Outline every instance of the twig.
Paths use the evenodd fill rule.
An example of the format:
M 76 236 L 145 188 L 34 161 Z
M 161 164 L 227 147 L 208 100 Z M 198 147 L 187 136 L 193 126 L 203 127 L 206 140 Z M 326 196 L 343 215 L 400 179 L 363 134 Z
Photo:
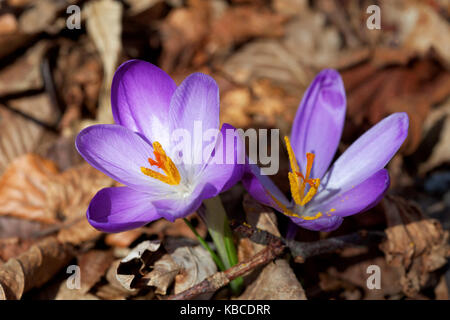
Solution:
M 294 258 L 296 263 L 303 263 L 308 258 L 322 254 L 330 253 L 343 248 L 353 246 L 367 246 L 371 244 L 381 242 L 385 237 L 385 233 L 382 231 L 367 231 L 363 230 L 359 232 L 353 233 L 346 235 L 317 241 L 315 242 L 300 242 L 278 237 L 268 232 L 251 226 L 247 224 L 239 225 L 234 221 L 231 222 L 232 226 L 235 232 L 236 232 L 258 244 L 266 245 L 276 240 L 283 242 L 290 250 Z
M 337 250 L 348 247 L 363 246 L 368 246 L 375 243 L 380 243 L 385 237 L 385 233 L 381 231 L 361 231 L 354 233 L 337 237 L 321 240 L 314 242 L 299 242 L 291 240 L 286 241 L 286 244 L 294 257 L 295 262 L 302 263 L 307 259 L 318 255 L 335 252 Z
M 166 299 L 171 300 L 185 300 L 192 299 L 201 294 L 212 292 L 214 292 L 224 286 L 225 286 L 231 281 L 262 265 L 266 264 L 283 253 L 286 246 L 278 239 L 270 242 L 267 247 L 248 260 L 240 263 L 223 272 L 219 272 L 210 277 L 209 277 L 196 285 L 178 294 L 170 296 Z
M 253 242 L 266 245 L 264 249 L 248 260 L 240 263 L 223 272 L 219 272 L 206 279 L 194 286 L 176 295 L 169 296 L 167 300 L 179 300 L 192 299 L 201 294 L 213 292 L 228 284 L 231 281 L 258 267 L 268 263 L 283 253 L 288 246 L 297 263 L 302 263 L 308 258 L 322 254 L 334 252 L 339 249 L 354 246 L 369 245 L 373 243 L 378 243 L 386 237 L 383 231 L 363 231 L 343 236 L 321 240 L 314 242 L 299 242 L 292 240 L 287 240 L 276 236 L 268 232 L 253 227 L 246 224 L 241 225 L 232 220 L 231 225 L 235 232 L 239 233 L 243 236 L 251 239 Z

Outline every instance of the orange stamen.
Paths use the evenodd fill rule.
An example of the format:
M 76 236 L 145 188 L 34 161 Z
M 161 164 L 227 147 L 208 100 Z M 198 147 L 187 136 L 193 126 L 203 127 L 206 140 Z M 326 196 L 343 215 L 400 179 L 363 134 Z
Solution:
M 286 135 L 285 140 L 290 162 L 292 172 L 288 173 L 292 196 L 296 204 L 303 206 L 310 201 L 314 197 L 317 192 L 320 182 L 319 178 L 314 179 L 310 178 L 310 176 L 315 156 L 313 153 L 306 153 L 307 162 L 305 176 L 301 173 L 296 159 L 288 137 Z M 305 196 L 306 185 L 309 184 L 310 187 L 308 191 Z
M 179 185 L 181 178 L 179 172 L 172 160 L 166 154 L 159 142 L 155 141 L 153 144 L 155 160 L 149 158 L 148 161 L 151 166 L 155 166 L 163 170 L 166 175 L 160 173 L 145 167 L 140 167 L 142 173 L 150 177 L 154 178 L 170 185 Z

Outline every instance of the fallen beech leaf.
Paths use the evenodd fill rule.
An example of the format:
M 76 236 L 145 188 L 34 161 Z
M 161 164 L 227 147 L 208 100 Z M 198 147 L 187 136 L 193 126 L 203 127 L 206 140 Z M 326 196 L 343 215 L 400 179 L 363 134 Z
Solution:
M 29 90 L 35 90 L 43 88 L 43 82 L 41 74 L 40 66 L 43 57 L 49 45 L 48 41 L 39 41 L 36 45 L 32 47 L 21 57 L 15 62 L 4 68 L 0 74 L 0 96 L 17 93 Z
M 447 258 L 450 254 L 449 236 L 449 232 L 443 230 L 441 224 L 436 220 L 427 218 L 421 211 L 418 206 L 401 198 L 387 195 L 382 202 L 387 216 L 388 227 L 385 231 L 387 236 L 387 241 L 380 246 L 385 253 L 388 264 L 400 269 L 402 276 L 400 280 L 405 294 L 411 297 L 416 296 L 429 278 L 429 274 L 446 264 Z
M 241 300 L 305 300 L 307 299 L 304 291 L 287 261 L 283 259 L 276 259 L 273 263 L 269 263 L 261 272 L 255 281 L 248 286 L 243 294 L 238 298 Z
M 64 227 L 58 232 L 57 237 L 60 242 L 65 243 L 69 243 L 74 245 L 78 245 L 84 242 L 96 239 L 101 235 L 101 232 L 92 227 L 84 216 L 84 215 L 85 211 L 78 212 L 83 215 L 82 217 L 72 219 L 76 223 L 70 224 L 66 227 Z
M 64 0 L 60 1 L 46 0 L 41 0 L 39 1 L 34 1 L 28 9 L 19 17 L 19 29 L 26 34 L 34 34 L 46 31 L 56 31 L 65 27 L 65 23 L 56 24 L 55 21 L 60 11 L 65 10 L 69 6 L 78 2 L 77 0 Z
M 253 41 L 245 46 L 230 57 L 222 66 L 218 66 L 221 70 L 235 82 L 240 85 L 247 85 L 256 79 L 266 78 L 278 85 L 289 90 L 293 93 L 303 89 L 304 90 L 311 77 L 303 65 L 299 63 L 295 57 L 284 47 L 277 40 L 259 40 Z
M 431 49 L 435 50 L 442 60 L 450 69 L 450 27 L 447 21 L 435 10 L 428 4 L 419 1 L 415 1 L 406 5 L 402 5 L 393 1 L 384 1 L 383 6 L 384 18 L 387 23 L 392 23 L 398 28 L 398 32 L 397 36 L 399 41 L 407 48 L 423 56 L 427 54 Z
M 152 241 L 148 240 L 142 242 L 134 248 L 131 251 L 126 257 L 121 260 L 117 268 L 116 278 L 126 290 L 131 290 L 141 285 L 141 279 L 149 270 L 153 264 L 157 261 L 164 255 L 164 251 L 161 247 L 161 241 Z
M 31 240 L 23 240 L 20 238 L 15 237 L 13 238 L 0 238 L 0 265 L 2 261 L 6 261 L 17 256 L 22 253 L 29 249 L 30 247 L 35 241 Z
M 424 137 L 422 142 L 419 146 L 417 152 L 412 156 L 418 163 L 419 174 L 423 176 L 428 172 L 440 166 L 450 162 L 450 146 L 448 142 L 450 139 L 450 99 L 443 103 L 443 104 L 431 111 L 424 124 Z
M 96 114 L 99 101 L 99 97 L 102 86 L 103 78 L 102 61 L 99 53 L 94 43 L 87 37 L 81 37 L 79 41 L 72 41 L 66 40 L 61 42 L 55 68 L 53 72 L 55 88 L 63 104 L 65 104 L 65 111 L 58 125 L 61 130 L 68 129 L 72 131 L 78 124 L 82 115 L 83 107 L 87 108 L 90 114 L 94 116 Z
M 85 253 L 78 257 L 78 264 L 80 268 L 80 276 L 81 288 L 76 291 L 80 291 L 80 294 L 84 294 L 88 293 L 91 288 L 103 277 L 110 266 L 114 259 L 112 251 L 92 250 Z
M 208 16 L 210 8 L 210 3 L 206 1 L 193 1 L 192 6 L 177 8 L 171 11 L 161 24 L 160 29 L 162 36 L 162 41 L 163 51 L 161 57 L 161 68 L 169 72 L 175 68 L 175 62 L 178 68 L 186 67 L 192 59 L 195 53 L 201 46 L 203 41 L 207 35 L 209 30 L 208 21 Z
M 17 32 L 18 28 L 18 26 L 16 18 L 13 14 L 9 13 L 5 13 L 1 15 L 0 16 L 0 36 L 10 34 Z
M 32 239 L 34 235 L 38 233 L 48 226 L 36 221 L 26 220 L 18 218 L 4 216 L 0 216 L 0 239 L 11 238 Z
M 364 63 L 346 70 L 342 73 L 347 95 L 348 109 L 347 113 L 351 121 L 346 127 L 343 140 L 362 134 L 364 130 L 369 128 L 364 124 L 374 125 L 387 115 L 396 112 L 408 112 L 410 121 L 408 138 L 403 147 L 404 154 L 411 154 L 417 149 L 422 138 L 422 129 L 423 123 L 432 107 L 446 99 L 450 94 L 450 73 L 442 68 L 441 64 L 429 57 L 420 58 L 412 54 L 405 54 L 405 49 L 388 49 L 381 47 L 375 49 L 369 60 Z
M 357 299 L 374 300 L 383 300 L 387 298 L 394 297 L 401 293 L 402 288 L 400 282 L 400 273 L 398 269 L 388 264 L 383 256 L 373 257 L 372 253 L 364 252 L 358 252 L 357 248 L 345 248 L 340 254 L 340 263 L 336 266 L 332 266 L 327 269 L 326 274 L 320 274 L 320 286 L 322 290 L 327 291 L 353 291 L 358 290 L 362 295 Z M 374 265 L 379 266 L 381 274 L 380 285 L 380 290 L 375 290 L 367 288 L 367 280 L 370 275 L 367 272 L 369 266 Z M 356 251 L 352 254 L 349 252 Z
M 34 152 L 46 134 L 51 134 L 44 126 L 52 126 L 58 118 L 58 112 L 50 102 L 49 96 L 45 93 L 7 101 L 7 106 L 0 105 L 0 173 L 2 173 L 11 162 L 18 157 L 29 152 Z
M 128 294 L 124 294 L 124 292 L 116 287 L 109 284 L 105 284 L 107 285 L 100 286 L 96 292 L 95 291 L 95 295 L 101 299 L 106 300 L 124 300 L 130 295 Z M 121 288 L 124 290 L 126 289 Z
M 239 299 L 244 300 L 306 300 L 306 296 L 302 286 L 297 279 L 293 271 L 286 260 L 282 259 L 276 259 L 274 263 L 270 263 L 263 268 L 258 275 L 254 274 L 260 271 L 256 270 L 246 277 L 250 281 L 256 276 L 256 279 L 251 282 Z M 247 194 L 244 198 L 243 204 L 245 212 L 247 223 L 254 227 L 268 232 L 275 236 L 280 236 L 275 215 L 271 209 L 262 205 Z M 242 261 L 250 258 L 265 248 L 265 245 L 254 243 L 248 237 L 240 240 L 239 253 L 239 260 Z
M 232 46 L 243 42 L 253 37 L 279 37 L 285 34 L 283 25 L 288 19 L 283 15 L 277 14 L 265 9 L 259 9 L 252 6 L 246 5 L 228 8 L 217 20 L 213 21 L 211 28 L 211 32 L 208 37 L 210 42 L 206 46 L 209 54 L 212 55 L 218 51 L 226 51 Z
M 246 44 L 223 63 L 220 60 L 217 67 L 237 83 L 241 85 L 246 85 L 261 78 L 267 78 L 290 93 L 299 94 L 308 86 L 316 71 L 333 65 L 340 55 L 341 39 L 336 29 L 326 24 L 326 16 L 320 12 L 305 10 L 292 19 L 284 27 L 286 31 L 284 37 L 278 40 L 268 39 L 259 39 Z M 317 37 L 318 33 L 322 36 Z
M 181 267 L 177 264 L 175 262 L 171 255 L 167 254 L 162 256 L 159 260 L 155 262 L 152 268 L 152 271 L 143 277 L 143 280 L 147 280 L 146 285 L 156 288 L 155 293 L 158 294 L 165 295 L 168 287 L 172 284 L 175 277 L 180 271 Z
M 140 228 L 136 229 L 135 229 L 123 232 L 117 233 L 108 234 L 105 238 L 105 243 L 110 246 L 125 248 L 129 247 L 141 234 L 142 236 L 143 230 Z
M 91 199 L 99 189 L 112 185 L 112 180 L 97 170 L 86 164 L 68 170 L 60 174 L 53 162 L 33 154 L 27 154 L 15 160 L 0 179 L 0 215 L 8 215 L 50 223 L 58 222 L 61 216 L 71 220 L 83 216 Z
M 62 282 L 55 297 L 54 296 L 54 300 L 100 300 L 99 298 L 94 295 L 89 293 L 85 294 L 83 294 L 78 290 L 76 290 L 68 288 L 66 281 L 62 281 Z
M 153 222 L 147 227 L 140 229 L 144 232 L 149 235 L 157 235 L 160 240 L 162 240 L 167 237 L 181 237 L 185 238 L 196 239 L 196 237 L 191 230 L 182 219 L 178 219 L 173 222 L 171 222 L 165 219 L 160 219 Z M 191 222 L 201 237 L 205 237 L 207 233 L 207 229 L 205 224 L 200 220 L 196 213 L 190 215 L 187 219 Z
M 440 280 L 438 284 L 435 289 L 435 292 L 436 300 L 448 300 L 450 299 L 449 290 L 447 283 L 446 275 L 443 275 Z
M 136 15 L 141 13 L 159 3 L 163 1 L 164 0 L 125 0 L 126 2 L 130 7 L 128 11 L 130 15 Z
M 196 245 L 197 242 L 186 239 L 170 239 L 165 245 L 165 247 L 170 254 L 173 260 L 178 266 L 182 268 L 180 273 L 175 278 L 174 293 L 176 294 L 186 290 L 217 272 L 217 267 L 208 251 L 200 245 Z M 211 294 L 197 296 L 197 299 L 210 299 Z
M 246 220 L 248 224 L 254 227 L 268 232 L 275 236 L 281 237 L 278 228 L 276 216 L 272 209 L 262 205 L 251 197 L 250 195 L 246 194 L 243 201 L 243 205 L 245 212 Z M 239 261 L 244 261 L 249 259 L 267 246 L 255 243 L 247 238 L 241 238 L 238 252 L 239 254 Z
M 119 280 L 117 276 L 117 269 L 121 262 L 121 259 L 113 262 L 107 271 L 106 276 L 108 283 L 104 285 L 99 287 L 95 294 L 103 299 L 124 299 L 131 295 L 134 295 L 138 293 L 138 289 L 129 289 L 125 288 Z
M 50 178 L 59 172 L 53 162 L 31 154 L 28 154 L 13 161 L 0 180 L 0 215 L 9 215 L 27 219 L 40 221 L 48 223 L 54 223 L 58 222 L 56 209 L 48 205 L 48 185 Z
M 44 284 L 50 279 L 64 266 L 73 258 L 72 254 L 69 247 L 60 243 L 53 237 L 49 237 L 39 242 L 28 250 L 16 258 L 12 259 L 0 266 L 0 297 L 4 293 L 4 299 L 20 299 L 25 292 L 33 288 L 39 287 Z
M 121 41 L 122 25 L 121 20 L 123 7 L 120 2 L 109 0 L 101 0 L 93 2 L 88 2 L 85 6 L 83 11 L 86 17 L 86 26 L 88 34 L 92 39 L 96 45 L 102 59 L 104 75 L 102 88 L 99 99 L 99 107 L 97 113 L 97 120 L 101 123 L 112 123 L 113 121 L 111 110 L 110 97 L 111 84 L 114 73 L 117 66 L 119 56 L 122 45 Z

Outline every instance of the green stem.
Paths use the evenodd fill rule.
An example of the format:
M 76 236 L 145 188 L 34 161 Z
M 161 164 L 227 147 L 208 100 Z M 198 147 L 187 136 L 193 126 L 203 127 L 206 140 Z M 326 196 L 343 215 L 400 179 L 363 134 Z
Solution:
M 184 217 L 184 221 L 186 224 L 194 234 L 200 243 L 210 254 L 212 258 L 221 271 L 222 271 L 226 270 L 225 266 L 222 261 L 210 247 L 206 241 L 201 237 L 193 226 L 190 222 L 190 221 L 185 218 Z
M 218 254 L 224 263 L 227 270 L 238 263 L 237 253 L 235 245 L 233 240 L 233 236 L 226 213 L 219 196 L 202 201 L 206 208 L 205 217 L 205 221 L 209 232 L 217 249 Z M 243 279 L 240 277 L 230 282 L 230 286 L 234 294 L 236 295 L 240 293 L 243 283 Z

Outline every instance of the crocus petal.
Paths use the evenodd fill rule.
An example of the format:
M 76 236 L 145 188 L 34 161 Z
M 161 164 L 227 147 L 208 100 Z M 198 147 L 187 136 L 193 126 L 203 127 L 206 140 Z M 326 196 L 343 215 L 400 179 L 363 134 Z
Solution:
M 368 210 L 379 202 L 388 188 L 390 183 L 389 174 L 386 169 L 382 169 L 358 185 L 345 192 L 337 194 L 329 200 L 312 208 L 308 208 L 308 212 L 311 212 L 314 216 L 317 212 L 321 212 L 325 217 L 327 215 L 344 217 Z
M 343 220 L 343 218 L 338 216 L 332 216 L 330 217 L 325 217 L 314 220 L 304 220 L 300 218 L 291 218 L 294 222 L 295 223 L 303 228 L 313 231 L 318 231 L 327 232 L 335 230 L 342 224 Z
M 109 232 L 120 232 L 140 227 L 152 221 L 160 218 L 151 202 L 148 200 L 148 194 L 136 191 L 127 187 L 113 187 L 103 189 L 98 192 L 91 201 L 87 211 L 87 218 L 91 225 L 100 231 Z
M 164 71 L 150 63 L 139 60 L 130 60 L 121 65 L 117 70 L 114 76 L 111 89 L 111 100 L 113 116 L 116 123 L 125 126 L 133 131 L 141 133 L 152 142 L 157 141 L 161 143 L 163 147 L 167 145 L 168 135 L 163 136 L 164 132 L 168 132 L 168 117 L 170 101 L 173 94 L 176 88 L 176 84 Z
M 76 148 L 81 155 L 90 165 L 106 174 L 115 180 L 120 182 L 136 190 L 143 191 L 153 194 L 162 194 L 168 191 L 169 185 L 145 175 L 141 172 L 141 167 L 149 167 L 148 158 L 153 156 L 153 148 L 137 134 L 130 130 L 120 125 L 108 124 L 110 125 L 96 125 L 86 128 L 79 133 L 76 139 Z
M 271 196 L 272 196 L 284 206 L 288 208 L 292 205 L 281 191 L 272 181 L 267 175 L 261 175 L 260 171 L 261 169 L 255 164 L 247 164 L 245 167 L 245 171 L 242 179 L 242 183 L 245 188 L 250 195 L 255 199 L 265 205 L 273 208 L 283 213 L 283 209 L 273 200 Z
M 385 166 L 398 150 L 407 136 L 408 132 L 408 117 L 406 113 L 395 113 L 382 120 L 365 133 L 348 148 L 336 161 L 330 168 L 328 172 L 322 180 L 319 192 L 313 200 L 315 202 L 323 202 L 328 198 L 339 192 L 344 192 L 364 181 Z
M 206 159 L 203 158 L 204 145 L 208 145 L 203 139 L 203 134 L 209 130 L 215 130 L 214 137 L 216 137 L 219 130 L 219 89 L 214 79 L 206 75 L 199 73 L 194 73 L 187 77 L 176 90 L 171 100 L 169 114 L 170 131 L 173 138 L 177 136 L 175 129 L 179 133 L 183 134 L 183 130 L 190 135 L 190 141 L 184 141 L 190 144 L 187 150 L 188 154 L 184 154 L 184 163 L 188 164 L 192 170 L 190 170 L 191 176 L 196 174 L 201 167 L 202 169 Z M 172 140 L 172 144 L 177 143 Z
M 217 140 L 215 150 L 205 167 L 197 179 L 210 184 L 215 187 L 210 189 L 215 191 L 210 196 L 211 198 L 235 185 L 239 181 L 241 180 L 244 170 L 245 156 L 244 144 L 241 138 L 237 133 L 235 128 L 229 124 L 223 123 L 220 133 L 220 139 Z
M 294 120 L 291 135 L 291 144 L 302 171 L 306 170 L 306 153 L 314 153 L 315 157 L 311 173 L 311 177 L 316 178 L 322 178 L 329 166 L 337 149 L 341 136 L 344 123 L 346 108 L 346 97 L 343 82 L 338 72 L 327 68 L 318 74 L 306 92 L 299 107 Z
M 203 200 L 207 198 L 209 194 L 213 193 L 214 186 L 207 183 L 201 183 L 196 186 L 192 193 L 187 194 L 184 196 L 180 196 L 172 198 L 166 197 L 155 197 L 152 199 L 152 203 L 155 207 L 159 215 L 167 220 L 172 222 L 179 218 L 183 218 L 196 211 L 201 205 Z

